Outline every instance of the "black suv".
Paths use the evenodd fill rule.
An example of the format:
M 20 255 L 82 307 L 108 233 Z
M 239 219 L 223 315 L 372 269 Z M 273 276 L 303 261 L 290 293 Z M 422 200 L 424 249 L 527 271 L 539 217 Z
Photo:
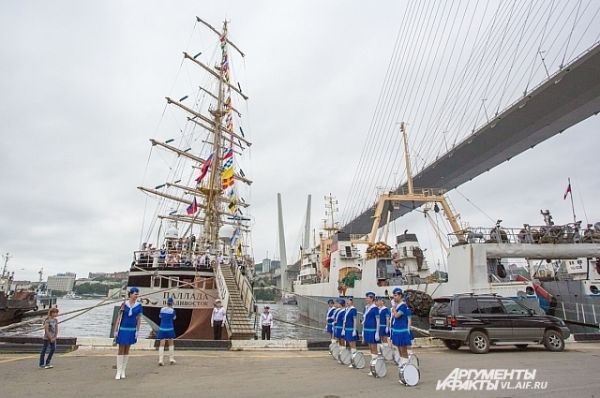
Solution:
M 546 315 L 536 315 L 534 311 L 513 299 L 492 295 L 459 294 L 449 297 L 436 298 L 430 312 L 430 337 L 442 339 L 447 348 L 457 351 L 463 343 L 468 344 L 472 353 L 488 353 L 491 344 L 502 343 L 514 344 L 518 349 L 526 349 L 527 345 L 533 343 L 543 343 L 546 348 L 551 351 L 562 351 L 564 347 L 564 339 L 569 338 L 570 332 L 561 319 Z

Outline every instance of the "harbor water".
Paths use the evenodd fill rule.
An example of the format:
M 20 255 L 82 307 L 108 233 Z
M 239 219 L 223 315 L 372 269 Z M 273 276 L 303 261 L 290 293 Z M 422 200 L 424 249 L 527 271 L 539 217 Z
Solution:
M 259 313 L 256 320 L 252 317 L 251 321 L 256 324 L 257 333 L 260 339 L 259 317 L 265 305 L 269 306 L 275 320 L 273 325 L 271 339 L 293 339 L 326 340 L 327 336 L 321 329 L 325 326 L 301 316 L 298 307 L 294 305 L 271 304 L 258 304 Z M 94 308 L 78 316 L 74 314 L 59 317 L 59 321 L 69 320 L 60 324 L 59 329 L 59 337 L 108 337 L 110 333 L 110 326 L 115 304 L 109 304 Z M 68 299 L 58 299 L 57 305 L 61 314 L 77 310 L 93 307 L 101 303 L 103 299 L 84 299 L 80 300 Z M 42 336 L 43 332 L 40 321 L 27 327 L 22 327 L 14 329 L 3 335 L 22 336 Z M 139 336 L 146 337 L 150 336 L 152 328 L 143 320 Z

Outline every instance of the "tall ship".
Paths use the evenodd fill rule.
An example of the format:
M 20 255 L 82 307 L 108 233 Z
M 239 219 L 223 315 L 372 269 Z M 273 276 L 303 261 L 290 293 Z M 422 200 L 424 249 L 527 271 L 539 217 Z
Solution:
M 250 222 L 249 203 L 245 200 L 252 182 L 242 170 L 247 150 L 251 145 L 243 129 L 239 103 L 248 99 L 239 82 L 234 80 L 232 66 L 235 56 L 243 57 L 244 53 L 229 39 L 227 20 L 219 30 L 197 16 L 195 26 L 200 26 L 215 38 L 213 51 L 201 51 L 193 55 L 183 52 L 183 62 L 190 64 L 192 75 L 201 75 L 192 95 L 184 95 L 177 99 L 166 97 L 166 111 L 173 111 L 180 134 L 178 138 L 150 139 L 151 153 L 149 164 L 153 158 L 158 157 L 157 175 L 167 173 L 163 180 L 154 180 L 151 187 L 142 186 L 138 187 L 156 207 L 151 217 L 145 217 L 140 248 L 135 251 L 128 278 L 128 287 L 139 287 L 144 317 L 154 329 L 158 329 L 160 309 L 165 306 L 168 298 L 173 298 L 177 316 L 174 322 L 175 331 L 178 339 L 213 339 L 210 320 L 215 301 L 220 299 L 226 310 L 228 321 L 222 337 L 241 339 L 254 337 L 254 331 L 248 317 L 255 307 L 251 286 L 244 274 L 254 262 L 250 254 Z
M 545 225 L 525 225 L 520 228 L 504 228 L 500 220 L 492 227 L 475 228 L 461 224 L 459 217 L 442 189 L 413 187 L 406 129 L 401 125 L 405 148 L 407 187 L 405 191 L 383 193 L 376 202 L 371 232 L 367 235 L 352 235 L 341 230 L 335 221 L 336 201 L 330 196 L 326 197 L 326 220 L 318 246 L 306 251 L 302 259 L 300 273 L 293 286 L 301 312 L 310 319 L 323 321 L 327 307 L 327 299 L 338 296 L 354 296 L 356 308 L 363 308 L 365 293 L 372 291 L 381 296 L 390 297 L 394 288 L 399 287 L 407 293 L 407 303 L 416 315 L 416 326 L 427 328 L 427 319 L 433 298 L 461 293 L 490 294 L 516 298 L 539 313 L 548 312 L 561 317 L 566 321 L 581 321 L 587 316 L 588 326 L 598 326 L 598 315 L 594 310 L 600 303 L 600 266 L 600 233 L 590 225 L 586 231 L 580 231 L 578 224 L 556 225 L 547 221 Z M 408 232 L 395 236 L 393 245 L 388 244 L 391 212 L 404 206 L 418 206 L 429 221 L 447 255 L 447 272 L 431 271 L 416 235 Z M 544 262 L 568 263 L 581 258 L 588 259 L 587 278 L 577 281 L 538 280 L 541 273 L 532 271 L 533 264 Z M 432 214 L 444 215 L 451 233 L 447 235 L 441 232 L 439 224 L 433 221 Z

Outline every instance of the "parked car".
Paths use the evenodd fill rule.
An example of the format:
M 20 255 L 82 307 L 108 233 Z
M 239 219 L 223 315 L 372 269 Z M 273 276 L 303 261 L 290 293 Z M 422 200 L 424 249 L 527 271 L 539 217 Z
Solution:
M 500 344 L 513 344 L 518 348 L 524 350 L 530 344 L 543 344 L 549 351 L 562 351 L 564 347 L 564 340 L 569 337 L 570 333 L 563 320 L 549 315 L 539 315 L 516 300 L 495 295 L 458 294 L 453 296 L 436 298 L 430 312 L 429 322 L 430 326 L 430 337 L 442 339 L 448 349 L 457 350 L 464 344 L 468 344 L 471 352 L 480 354 L 488 352 L 491 345 Z

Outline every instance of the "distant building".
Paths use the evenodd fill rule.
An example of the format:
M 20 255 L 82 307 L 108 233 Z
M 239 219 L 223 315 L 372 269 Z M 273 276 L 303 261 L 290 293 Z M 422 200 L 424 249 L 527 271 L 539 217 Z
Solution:
M 270 271 L 272 274 L 275 270 L 280 268 L 281 266 L 281 261 L 279 260 L 271 260 L 270 263 Z
M 128 277 L 128 273 L 129 272 L 126 271 L 122 272 L 115 272 L 111 273 L 99 272 L 91 272 L 88 274 L 88 278 L 91 279 L 101 278 L 106 279 L 119 280 L 117 281 L 126 280 Z
M 258 263 L 256 264 L 255 265 L 255 273 L 262 273 L 263 271 L 263 265 L 262 263 Z
M 112 273 L 109 275 L 111 279 L 117 280 L 119 281 L 128 279 L 129 273 L 128 271 L 125 271 L 121 272 L 116 272 Z
M 271 260 L 267 258 L 266 258 L 262 260 L 262 263 L 261 272 L 265 273 L 270 272 L 271 272 Z
M 72 273 L 60 273 L 56 275 L 48 277 L 47 286 L 47 290 L 57 291 L 68 292 L 72 291 L 75 283 L 76 278 L 76 274 Z

